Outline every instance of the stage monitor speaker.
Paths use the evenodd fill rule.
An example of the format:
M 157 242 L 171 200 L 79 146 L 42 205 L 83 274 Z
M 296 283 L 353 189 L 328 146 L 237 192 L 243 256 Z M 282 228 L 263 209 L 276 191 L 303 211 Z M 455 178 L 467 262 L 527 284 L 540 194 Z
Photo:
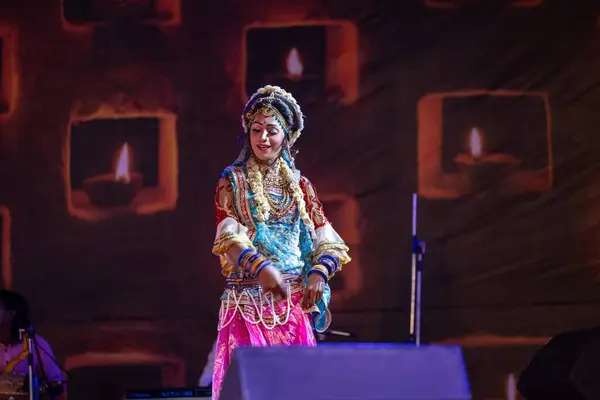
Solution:
M 548 341 L 544 347 L 536 353 L 519 377 L 517 389 L 527 400 L 595 400 L 600 399 L 600 327 L 586 329 L 558 334 Z
M 211 400 L 212 390 L 209 388 L 160 388 L 158 389 L 127 390 L 124 399 L 127 400 L 153 399 L 170 400 Z
M 225 377 L 220 400 L 350 400 L 470 400 L 471 396 L 461 348 L 454 346 L 424 346 L 384 344 L 348 344 L 339 346 L 299 347 L 239 348 L 234 351 L 231 362 Z

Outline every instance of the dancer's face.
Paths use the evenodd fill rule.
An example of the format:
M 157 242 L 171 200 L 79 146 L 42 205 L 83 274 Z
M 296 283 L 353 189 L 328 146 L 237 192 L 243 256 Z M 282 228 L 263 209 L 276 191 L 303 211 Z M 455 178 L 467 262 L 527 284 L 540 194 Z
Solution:
M 268 163 L 273 162 L 280 154 L 283 144 L 285 136 L 283 129 L 274 117 L 266 117 L 260 113 L 256 115 L 254 120 L 250 129 L 250 143 L 254 156 L 259 160 Z

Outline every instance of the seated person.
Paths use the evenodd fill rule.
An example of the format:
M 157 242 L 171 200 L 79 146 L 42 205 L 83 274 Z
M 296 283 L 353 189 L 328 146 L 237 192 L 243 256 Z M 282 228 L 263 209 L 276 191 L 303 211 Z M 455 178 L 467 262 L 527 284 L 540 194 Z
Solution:
M 2 289 L 0 293 L 0 372 L 3 376 L 12 375 L 20 375 L 24 378 L 28 374 L 27 351 L 26 343 L 21 336 L 21 329 L 29 329 L 31 325 L 29 303 L 23 296 L 13 291 Z M 34 369 L 41 388 L 46 387 L 45 391 L 52 395 L 58 395 L 64 391 L 65 380 L 60 367 L 56 362 L 51 348 L 47 341 L 35 333 L 32 351 L 34 358 Z M 52 390 L 46 390 L 51 386 Z

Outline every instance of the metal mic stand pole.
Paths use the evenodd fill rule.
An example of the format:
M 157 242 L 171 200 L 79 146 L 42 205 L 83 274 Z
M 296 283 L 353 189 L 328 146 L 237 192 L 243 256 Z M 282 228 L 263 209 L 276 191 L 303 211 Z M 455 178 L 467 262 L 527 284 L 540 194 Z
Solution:
M 28 372 L 29 376 L 28 383 L 28 396 L 29 400 L 38 400 L 37 391 L 38 390 L 34 390 L 35 386 L 34 383 L 35 379 L 34 372 L 34 359 L 32 349 L 33 343 L 32 334 L 31 330 L 20 329 L 21 341 L 24 335 L 25 335 L 27 343 L 27 348 L 28 356 L 27 354 L 28 366 Z
M 425 252 L 425 242 L 419 241 L 417 235 L 417 193 L 413 193 L 412 204 L 412 261 L 411 284 L 410 318 L 409 335 L 409 341 L 418 346 L 420 345 L 421 306 L 421 300 L 422 278 L 423 268 L 422 263 Z

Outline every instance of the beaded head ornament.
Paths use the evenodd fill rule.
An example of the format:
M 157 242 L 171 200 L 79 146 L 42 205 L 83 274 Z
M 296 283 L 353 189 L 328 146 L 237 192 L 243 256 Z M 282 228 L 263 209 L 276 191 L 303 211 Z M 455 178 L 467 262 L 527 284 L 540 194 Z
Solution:
M 304 127 L 303 115 L 299 105 L 292 95 L 280 87 L 267 85 L 259 89 L 256 93 L 251 96 L 244 109 L 242 117 L 242 127 L 247 135 L 257 112 L 268 117 L 275 117 L 284 130 L 291 147 L 300 135 Z
M 282 154 L 288 164 L 295 170 L 292 156 L 289 152 L 289 148 L 292 147 L 300 135 L 304 127 L 304 117 L 299 105 L 292 95 L 280 87 L 268 85 L 259 89 L 251 96 L 244 109 L 241 120 L 245 135 L 248 135 L 254 119 L 258 113 L 270 117 L 274 117 L 280 124 L 286 136 L 288 148 Z M 243 148 L 234 164 L 240 164 L 246 162 L 252 153 L 247 139 L 245 141 Z

